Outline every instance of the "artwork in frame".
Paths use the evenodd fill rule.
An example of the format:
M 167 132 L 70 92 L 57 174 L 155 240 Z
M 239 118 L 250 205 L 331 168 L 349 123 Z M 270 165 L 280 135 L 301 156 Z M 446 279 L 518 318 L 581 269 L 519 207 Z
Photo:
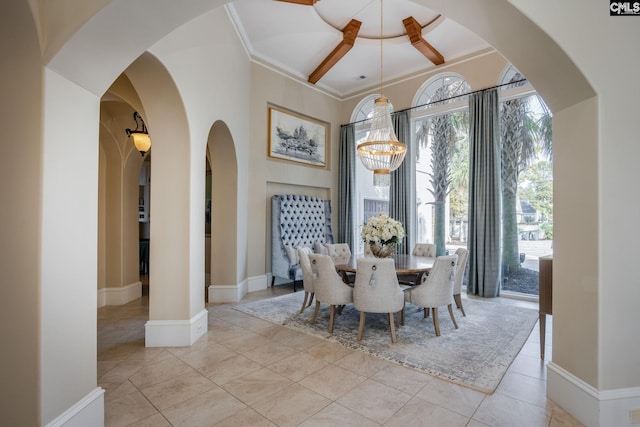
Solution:
M 268 109 L 269 127 L 269 142 L 268 153 L 270 157 L 297 162 L 319 167 L 326 167 L 327 152 L 329 129 L 330 124 L 271 105 Z

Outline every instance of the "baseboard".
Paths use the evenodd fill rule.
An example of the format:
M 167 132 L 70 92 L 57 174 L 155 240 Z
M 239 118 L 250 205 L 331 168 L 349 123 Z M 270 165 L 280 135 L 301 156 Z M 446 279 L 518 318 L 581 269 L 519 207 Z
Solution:
M 640 387 L 600 391 L 551 361 L 547 366 L 547 396 L 575 417 L 587 427 L 612 426 L 634 426 L 631 422 L 631 412 L 640 411 Z
M 247 294 L 248 286 L 247 280 L 245 280 L 237 285 L 213 285 L 208 287 L 208 299 L 209 303 L 229 303 L 238 302 Z
M 190 346 L 206 333 L 208 328 L 208 312 L 206 308 L 189 320 L 151 320 L 146 322 L 145 327 L 145 347 L 171 347 Z
M 104 426 L 104 389 L 97 387 L 62 414 L 52 421 L 46 424 L 46 427 L 85 427 L 89 426 L 96 427 L 100 427 Z
M 248 293 L 252 292 L 267 289 L 270 283 L 268 275 L 259 275 L 261 276 L 256 276 L 248 278 Z
M 97 306 L 99 307 L 113 305 L 123 305 L 141 297 L 142 295 L 142 283 L 138 281 L 129 285 L 121 287 L 117 287 L 105 288 L 98 290 L 98 297 Z

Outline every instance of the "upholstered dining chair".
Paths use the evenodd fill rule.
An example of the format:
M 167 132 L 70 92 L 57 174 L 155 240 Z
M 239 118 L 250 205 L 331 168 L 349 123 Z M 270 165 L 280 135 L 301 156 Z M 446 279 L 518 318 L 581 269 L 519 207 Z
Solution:
M 330 256 L 311 253 L 309 257 L 311 267 L 313 288 L 315 294 L 316 304 L 311 323 L 315 323 L 319 311 L 320 303 L 330 304 L 330 315 L 328 329 L 329 333 L 333 332 L 334 321 L 337 307 L 352 303 L 353 301 L 353 288 L 347 284 L 345 284 L 335 268 L 335 264 Z
M 462 286 L 464 278 L 468 255 L 468 250 L 465 248 L 458 248 L 455 253 L 458 257 L 457 264 L 454 276 L 453 296 L 457 308 L 461 310 L 464 317 L 466 314 L 462 304 L 461 295 Z
M 431 310 L 436 336 L 440 336 L 440 332 L 438 316 L 438 307 L 447 306 L 452 321 L 456 329 L 459 329 L 452 310 L 453 296 L 453 281 L 458 255 L 453 255 L 437 257 L 431 270 L 425 281 L 421 284 L 404 290 L 404 296 L 405 302 L 424 308 L 424 316 L 426 319 L 429 308 Z M 401 323 L 404 324 L 404 314 L 403 312 Z
M 357 262 L 356 277 L 353 292 L 354 307 L 360 311 L 360 320 L 357 341 L 361 340 L 363 335 L 367 313 L 388 313 L 392 344 L 397 341 L 394 320 L 394 313 L 399 313 L 399 321 L 404 304 L 404 295 L 397 279 L 393 258 L 359 258 Z
M 338 243 L 334 244 L 325 244 L 328 250 L 328 254 L 333 260 L 335 264 L 343 264 L 348 262 L 351 257 L 352 253 L 348 244 L 346 243 Z M 353 284 L 355 280 L 355 273 L 344 272 L 344 280 L 347 280 L 349 284 Z
M 413 256 L 436 257 L 436 245 L 431 243 L 416 243 L 412 252 Z
M 312 275 L 311 266 L 309 258 L 309 254 L 314 252 L 308 247 L 298 247 L 297 250 L 298 251 L 299 263 L 303 273 L 303 285 L 305 294 L 300 313 L 304 312 L 304 309 L 312 304 L 314 297 L 314 293 Z
M 436 257 L 436 245 L 431 243 L 416 243 L 413 249 L 412 254 L 413 256 L 432 257 Z M 416 285 L 416 275 L 399 275 L 398 278 L 400 285 Z

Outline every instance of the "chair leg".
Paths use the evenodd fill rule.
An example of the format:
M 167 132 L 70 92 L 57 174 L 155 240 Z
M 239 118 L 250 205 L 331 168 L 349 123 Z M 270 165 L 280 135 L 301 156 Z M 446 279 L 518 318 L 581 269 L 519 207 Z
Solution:
M 399 314 L 399 322 L 400 326 L 404 326 L 405 322 L 405 314 L 406 304 L 404 304 L 402 309 L 400 313 Z
M 397 341 L 396 333 L 395 329 L 394 320 L 394 316 L 393 312 L 388 314 L 389 318 L 390 329 L 391 333 L 392 343 L 396 343 Z
M 362 311 L 360 313 L 360 320 L 359 324 L 358 335 L 357 339 L 359 342 L 362 338 L 365 325 L 366 315 L 366 313 Z
M 464 316 L 466 316 L 466 314 L 463 307 L 460 294 L 456 294 L 458 295 L 454 295 L 454 300 L 456 304 L 457 308 L 459 308 Z
M 312 324 L 314 324 L 316 320 L 319 310 L 320 305 L 320 301 L 316 300 L 316 304 L 315 308 L 314 313 L 310 322 Z
M 273 287 L 275 282 L 275 276 L 272 276 L 271 287 Z
M 314 295 L 315 295 L 312 291 L 310 294 L 310 298 L 308 304 L 308 306 L 312 306 L 311 305 L 314 299 Z
M 305 292 L 304 299 L 302 305 L 302 306 L 299 313 L 303 313 L 303 312 L 307 305 L 307 301 L 309 296 L 309 292 Z
M 334 305 L 330 305 L 330 317 L 329 321 L 328 332 L 331 334 L 333 331 L 334 322 L 336 310 L 336 306 Z
M 423 310 L 424 312 L 424 316 L 422 317 L 426 318 L 429 317 L 429 308 L 424 308 Z
M 448 307 L 449 313 L 453 323 L 456 329 L 458 329 L 458 326 L 456 321 L 454 317 L 453 309 L 452 308 L 452 304 L 449 304 Z
M 438 311 L 437 307 L 434 307 L 430 310 L 432 311 L 433 320 L 436 336 L 440 336 L 440 332 L 438 316 Z

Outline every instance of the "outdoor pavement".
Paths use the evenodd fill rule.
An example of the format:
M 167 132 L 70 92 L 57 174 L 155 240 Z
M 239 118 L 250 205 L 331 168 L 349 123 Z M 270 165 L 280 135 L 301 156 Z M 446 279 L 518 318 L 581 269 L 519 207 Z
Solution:
M 522 263 L 522 267 L 536 271 L 539 271 L 539 257 L 550 255 L 553 251 L 552 246 L 553 240 L 519 240 L 519 251 L 520 253 L 524 252 L 526 254 L 524 263 Z
M 539 257 L 546 256 L 552 254 L 553 250 L 552 248 L 553 240 L 519 240 L 519 253 L 525 252 L 525 261 L 520 265 L 524 268 L 536 271 L 539 271 Z M 447 249 L 452 253 L 460 246 L 458 245 L 447 245 Z

